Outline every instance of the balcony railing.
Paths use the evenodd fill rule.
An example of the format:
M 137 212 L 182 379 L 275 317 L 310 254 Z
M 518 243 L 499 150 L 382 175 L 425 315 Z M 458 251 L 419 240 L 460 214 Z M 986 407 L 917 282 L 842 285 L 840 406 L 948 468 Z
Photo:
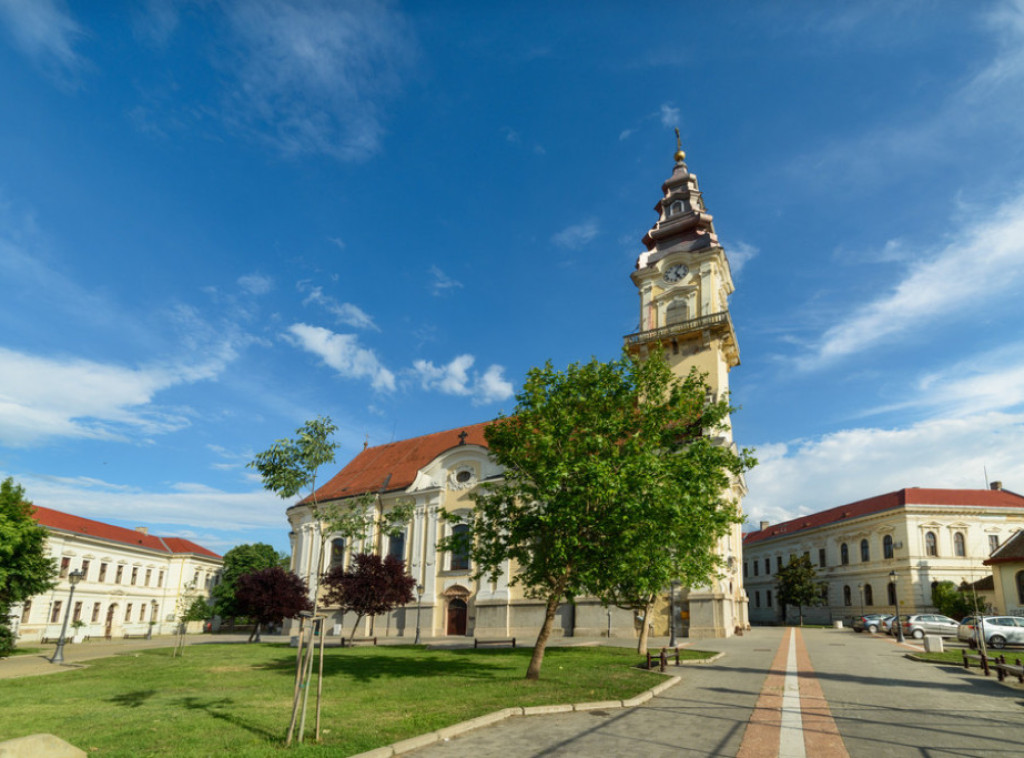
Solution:
M 653 341 L 659 341 L 679 335 L 705 329 L 726 327 L 731 335 L 733 333 L 733 329 L 728 311 L 723 311 L 656 328 L 635 333 L 625 337 L 626 345 L 636 345 Z

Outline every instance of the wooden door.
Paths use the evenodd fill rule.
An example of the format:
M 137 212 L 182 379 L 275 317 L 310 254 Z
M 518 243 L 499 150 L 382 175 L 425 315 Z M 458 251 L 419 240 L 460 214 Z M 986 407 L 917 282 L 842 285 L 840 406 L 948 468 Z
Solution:
M 457 598 L 449 600 L 447 616 L 447 634 L 455 636 L 465 636 L 467 627 L 467 605 L 465 601 Z
M 112 639 L 114 621 L 117 605 L 115 604 L 111 604 L 108 609 L 105 625 L 104 635 L 106 639 Z

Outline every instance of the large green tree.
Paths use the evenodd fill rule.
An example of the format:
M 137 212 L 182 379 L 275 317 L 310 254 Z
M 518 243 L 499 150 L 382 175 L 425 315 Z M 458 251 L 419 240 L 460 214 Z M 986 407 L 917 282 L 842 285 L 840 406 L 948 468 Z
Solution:
M 941 581 L 932 588 L 932 604 L 943 614 L 958 620 L 977 612 L 975 606 L 976 598 L 968 594 L 970 587 L 958 588 L 956 584 L 950 581 Z M 983 607 L 979 610 L 984 611 Z
M 469 538 L 457 535 L 442 541 L 444 550 L 469 549 L 478 575 L 498 576 L 510 559 L 518 566 L 510 581 L 521 584 L 526 595 L 544 602 L 545 612 L 526 678 L 537 679 L 559 603 L 587 593 L 608 602 L 647 597 L 666 589 L 674 578 L 695 586 L 710 581 L 718 564 L 716 544 L 739 519 L 736 505 L 727 497 L 732 479 L 756 463 L 751 454 L 717 442 L 732 410 L 726 399 L 713 400 L 705 379 L 695 371 L 683 380 L 675 376 L 660 353 L 643 360 L 626 353 L 616 361 L 570 365 L 563 373 L 549 363 L 529 371 L 512 415 L 500 418 L 484 431 L 492 457 L 505 468 L 502 482 L 482 485 L 474 494 L 476 508 L 468 518 Z
M 803 607 L 823 605 L 825 601 L 822 595 L 823 584 L 817 580 L 817 575 L 811 560 L 807 555 L 791 557 L 789 563 L 777 571 L 775 577 L 778 602 L 783 611 L 783 621 L 785 621 L 786 607 L 791 605 L 798 608 L 799 624 L 803 625 Z
M 285 565 L 287 557 L 279 553 L 270 545 L 263 543 L 237 545 L 225 553 L 220 583 L 212 589 L 215 613 L 223 618 L 244 615 L 240 609 L 236 599 L 237 583 L 240 577 L 265 569 Z
M 9 619 L 11 607 L 53 587 L 57 571 L 53 561 L 48 556 L 46 548 L 46 530 L 37 524 L 33 516 L 33 506 L 24 498 L 24 489 L 9 477 L 0 484 L 0 655 L 10 652 L 14 642 Z

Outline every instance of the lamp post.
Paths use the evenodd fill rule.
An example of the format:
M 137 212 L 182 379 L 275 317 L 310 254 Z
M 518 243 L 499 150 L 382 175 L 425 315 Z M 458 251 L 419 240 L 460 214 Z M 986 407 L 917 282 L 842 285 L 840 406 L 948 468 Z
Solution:
M 900 612 L 898 595 L 897 578 L 896 572 L 894 570 L 890 572 L 889 577 L 893 587 L 894 605 L 895 605 L 896 617 L 895 623 L 897 628 L 896 634 L 897 640 L 900 644 L 904 642 L 901 616 Z
M 65 635 L 72 606 L 75 587 L 80 580 L 84 577 L 84 572 L 77 570 L 69 573 L 67 578 L 70 585 L 70 592 L 68 601 L 68 605 L 65 612 L 62 628 L 54 655 L 49 661 L 54 664 L 63 663 L 63 650 L 65 643 Z
M 861 582 L 858 586 L 858 590 L 860 602 L 860 614 L 863 618 L 864 612 L 864 594 L 863 590 L 864 586 Z
M 415 634 L 414 644 L 420 644 L 421 632 L 420 623 L 421 603 L 424 587 L 422 583 L 416 584 L 417 598 L 416 629 Z
M 670 629 L 670 635 L 669 646 L 674 648 L 677 644 L 676 633 L 676 611 L 675 600 L 677 581 L 673 580 L 670 585 L 670 617 L 669 621 Z

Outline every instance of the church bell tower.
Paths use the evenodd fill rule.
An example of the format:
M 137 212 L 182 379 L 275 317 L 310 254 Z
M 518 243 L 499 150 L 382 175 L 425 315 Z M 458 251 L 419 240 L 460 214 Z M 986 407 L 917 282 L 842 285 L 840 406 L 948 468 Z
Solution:
M 739 350 L 728 307 L 728 298 L 734 288 L 728 259 L 715 232 L 712 216 L 707 212 L 696 176 L 688 170 L 676 129 L 677 147 L 673 172 L 661 187 L 662 195 L 654 209 L 659 217 L 642 241 L 647 251 L 640 253 L 632 279 L 638 290 L 640 303 L 639 331 L 624 338 L 628 349 L 643 356 L 653 348 L 660 348 L 677 376 L 686 377 L 694 366 L 704 375 L 717 400 L 729 391 L 729 371 L 739 364 Z M 742 582 L 742 535 L 739 523 L 718 544 L 724 563 L 722 578 L 713 579 L 709 586 L 688 588 L 679 599 L 684 609 L 681 621 L 690 638 L 724 637 L 748 626 L 747 601 Z M 739 505 L 746 489 L 742 480 L 734 482 L 730 496 Z M 734 445 L 730 430 L 717 441 L 722 445 Z

